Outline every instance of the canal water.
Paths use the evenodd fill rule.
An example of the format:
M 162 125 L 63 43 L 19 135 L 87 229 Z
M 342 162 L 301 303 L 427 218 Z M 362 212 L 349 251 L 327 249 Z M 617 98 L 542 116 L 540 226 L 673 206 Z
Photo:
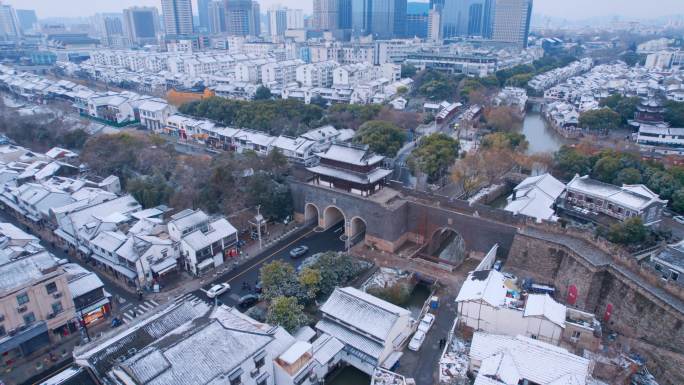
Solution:
M 568 140 L 559 135 L 542 117 L 539 111 L 531 109 L 527 112 L 521 128 L 520 132 L 525 135 L 529 145 L 527 152 L 528 154 L 543 153 L 552 153 L 557 151 L 560 147 L 568 142 Z

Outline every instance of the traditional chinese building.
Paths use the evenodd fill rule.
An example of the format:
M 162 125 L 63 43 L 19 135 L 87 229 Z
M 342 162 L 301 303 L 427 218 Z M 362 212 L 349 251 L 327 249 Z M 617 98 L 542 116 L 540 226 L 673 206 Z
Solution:
M 381 189 L 392 170 L 382 168 L 385 157 L 370 152 L 367 146 L 345 143 L 333 143 L 329 149 L 319 155 L 321 161 L 318 165 L 306 169 L 314 174 L 313 183 L 365 196 L 371 195 Z

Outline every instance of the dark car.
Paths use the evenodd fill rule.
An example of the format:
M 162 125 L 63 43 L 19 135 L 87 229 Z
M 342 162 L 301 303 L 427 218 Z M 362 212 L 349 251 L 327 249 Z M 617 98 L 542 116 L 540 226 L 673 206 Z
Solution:
M 239 299 L 238 303 L 238 307 L 245 310 L 255 305 L 259 300 L 259 296 L 254 294 L 250 294 L 243 296 Z
M 309 249 L 307 246 L 301 245 L 290 250 L 290 256 L 293 258 L 298 258 L 303 256 L 307 253 Z

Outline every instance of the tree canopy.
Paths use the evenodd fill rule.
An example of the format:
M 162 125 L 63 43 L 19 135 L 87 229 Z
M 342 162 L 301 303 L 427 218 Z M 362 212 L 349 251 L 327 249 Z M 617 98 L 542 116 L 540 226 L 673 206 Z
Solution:
M 638 105 L 640 101 L 640 97 L 625 97 L 619 94 L 614 94 L 606 98 L 605 98 L 600 101 L 600 106 L 609 108 L 621 116 L 621 125 L 627 125 L 628 121 L 629 120 L 633 119 Z
M 453 163 L 458 156 L 459 148 L 459 141 L 447 135 L 440 133 L 435 133 L 422 138 L 410 156 L 410 163 L 428 176 L 428 180 L 433 181 L 437 180 Z
M 587 111 L 582 113 L 579 120 L 579 125 L 583 128 L 594 131 L 610 131 L 620 127 L 623 118 L 617 113 L 609 108 L 602 108 L 600 109 Z
M 266 318 L 266 323 L 273 325 L 277 325 L 282 327 L 289 332 L 293 333 L 308 322 L 308 318 L 304 312 L 304 306 L 299 303 L 295 297 L 285 297 L 281 296 L 272 299 L 269 306 Z
M 247 101 L 229 99 L 217 97 L 213 97 L 197 101 L 193 101 L 183 105 L 178 109 L 181 113 L 214 120 L 226 126 L 232 126 L 260 130 L 273 135 L 279 135 L 284 134 L 297 135 L 309 129 L 316 127 L 323 116 L 323 109 L 317 105 L 307 104 L 297 100 L 291 99 L 261 100 Z
M 665 105 L 666 111 L 665 109 L 664 119 L 674 127 L 684 127 L 684 102 L 667 101 Z
M 357 132 L 353 141 L 368 145 L 373 152 L 389 157 L 394 157 L 401 148 L 406 140 L 407 135 L 404 131 L 390 122 L 373 120 L 363 124 Z
M 272 98 L 272 94 L 270 89 L 269 88 L 262 85 L 257 88 L 254 98 L 254 100 L 268 100 Z

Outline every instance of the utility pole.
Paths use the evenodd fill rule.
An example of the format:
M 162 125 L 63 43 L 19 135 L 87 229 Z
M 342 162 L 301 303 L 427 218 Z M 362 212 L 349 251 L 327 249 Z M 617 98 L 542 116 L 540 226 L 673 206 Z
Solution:
M 258 231 L 259 248 L 261 251 L 262 247 L 262 243 L 261 226 L 262 220 L 260 214 L 260 205 L 259 205 L 255 208 L 257 208 L 257 228 L 258 226 L 257 233 Z

